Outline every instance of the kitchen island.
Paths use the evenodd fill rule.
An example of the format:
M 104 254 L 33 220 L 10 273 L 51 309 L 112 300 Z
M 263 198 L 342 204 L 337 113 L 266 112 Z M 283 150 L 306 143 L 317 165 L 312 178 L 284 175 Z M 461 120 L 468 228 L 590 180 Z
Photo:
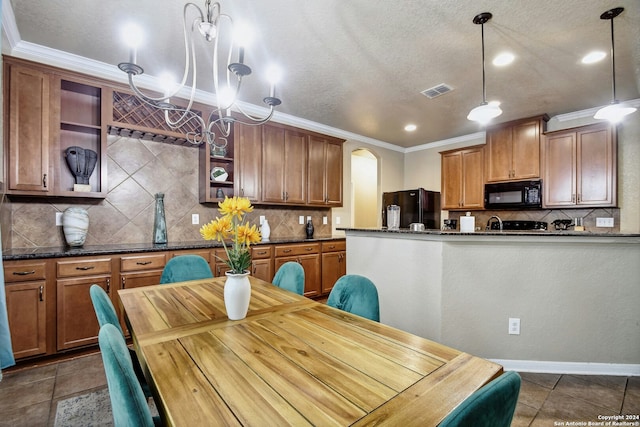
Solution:
M 400 230 L 343 228 L 347 242 L 347 273 L 367 276 L 376 284 L 380 298 L 381 322 L 483 357 L 498 360 L 508 369 L 554 372 L 572 372 L 640 375 L 640 234 L 601 234 L 585 232 L 503 232 L 495 231 L 468 233 L 438 230 L 419 232 Z M 520 318 L 520 334 L 509 334 L 509 318 Z

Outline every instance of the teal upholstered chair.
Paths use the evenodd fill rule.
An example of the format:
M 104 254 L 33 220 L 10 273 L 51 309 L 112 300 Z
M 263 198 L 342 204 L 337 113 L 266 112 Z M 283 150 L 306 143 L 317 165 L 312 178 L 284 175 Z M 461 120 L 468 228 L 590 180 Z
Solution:
M 519 395 L 521 379 L 518 373 L 514 371 L 508 371 L 475 392 L 464 401 L 441 422 L 440 427 L 510 427 Z
M 303 267 L 297 262 L 289 261 L 280 266 L 273 279 L 272 283 L 279 287 L 301 295 L 304 295 L 305 276 Z
M 213 275 L 209 265 L 205 259 L 198 255 L 181 255 L 170 259 L 164 268 L 160 280 L 160 284 L 172 283 L 185 281 L 212 278 Z
M 139 426 L 150 427 L 156 425 L 161 425 L 159 418 L 153 418 L 143 392 L 136 378 L 127 345 L 121 332 L 117 327 L 111 324 L 106 324 L 100 328 L 99 337 L 99 344 L 106 374 L 114 421 L 114 426 Z
M 327 302 L 328 305 L 375 321 L 379 321 L 379 306 L 378 295 L 376 287 L 368 278 L 358 275 L 345 275 L 338 279 L 330 293 Z
M 107 293 L 98 285 L 95 284 L 90 287 L 90 295 L 94 308 L 100 327 L 109 324 L 113 325 L 118 331 L 124 339 L 124 335 L 115 309 Z M 135 374 L 146 397 L 152 397 L 151 393 L 139 363 L 136 352 L 132 349 L 128 349 L 130 353 Z

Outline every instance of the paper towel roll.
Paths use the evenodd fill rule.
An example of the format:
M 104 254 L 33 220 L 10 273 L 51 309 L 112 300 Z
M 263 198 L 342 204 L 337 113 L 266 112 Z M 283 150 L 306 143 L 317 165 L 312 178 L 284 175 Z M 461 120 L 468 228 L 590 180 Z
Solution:
M 460 219 L 460 232 L 474 232 L 475 230 L 475 217 L 473 216 L 461 216 Z

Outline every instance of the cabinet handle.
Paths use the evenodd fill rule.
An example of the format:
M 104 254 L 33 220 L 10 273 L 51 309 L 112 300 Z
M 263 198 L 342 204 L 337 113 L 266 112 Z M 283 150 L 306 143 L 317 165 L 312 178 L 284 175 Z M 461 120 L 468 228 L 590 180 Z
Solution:
M 330 247 L 329 245 L 329 249 L 334 249 L 335 247 L 335 245 L 331 245 Z
M 43 187 L 46 188 L 47 188 L 47 174 L 45 174 L 47 173 L 43 174 Z
M 310 247 L 306 247 L 305 250 L 307 251 L 311 251 L 314 249 Z
M 285 249 L 284 248 L 283 253 L 287 253 L 292 252 L 292 249 Z
M 14 275 L 23 276 L 34 274 L 35 274 L 35 270 L 30 270 L 32 271 L 25 271 L 15 272 L 11 273 Z
M 44 287 L 45 286 L 41 285 L 39 287 L 39 301 L 42 302 L 44 301 L 44 294 L 43 296 L 44 291 Z
M 122 277 L 121 282 L 121 289 L 125 289 L 126 278 L 124 277 Z
M 140 265 L 147 265 L 153 263 L 150 261 L 144 261 L 142 262 L 138 262 L 135 264 Z
M 221 274 L 221 268 L 219 265 L 217 268 L 217 276 L 220 276 Z
M 80 270 L 84 271 L 93 269 L 96 267 L 94 266 L 87 266 L 83 267 L 76 267 L 76 270 Z
M 576 195 L 574 194 L 572 194 L 571 201 L 572 203 L 576 203 Z
M 578 194 L 577 197 L 577 203 L 581 203 L 581 194 Z
M 256 266 L 254 264 L 253 269 L 253 273 L 255 276 L 255 274 L 257 270 Z
M 110 291 L 110 280 L 108 277 L 106 280 L 106 291 L 109 295 Z
M 259 255 L 263 255 L 267 253 L 267 251 L 261 251 L 256 253 Z

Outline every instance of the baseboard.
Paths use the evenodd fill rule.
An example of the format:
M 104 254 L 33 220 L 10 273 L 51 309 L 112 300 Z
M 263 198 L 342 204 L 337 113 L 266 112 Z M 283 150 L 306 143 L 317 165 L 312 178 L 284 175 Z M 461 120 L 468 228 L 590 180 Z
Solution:
M 570 362 L 539 361 L 517 360 L 490 359 L 494 362 L 503 366 L 506 371 L 512 371 L 538 373 L 570 374 L 591 375 L 633 376 L 640 376 L 640 364 L 616 364 L 604 363 Z

